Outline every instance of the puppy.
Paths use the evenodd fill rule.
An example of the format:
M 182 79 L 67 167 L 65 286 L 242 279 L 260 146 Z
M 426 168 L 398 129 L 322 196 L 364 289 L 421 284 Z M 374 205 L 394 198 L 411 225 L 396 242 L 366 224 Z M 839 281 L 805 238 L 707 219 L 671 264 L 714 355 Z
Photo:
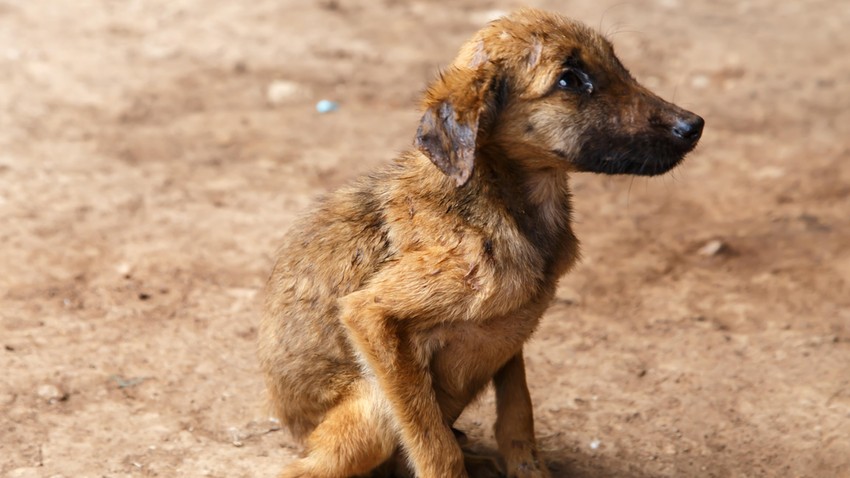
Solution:
M 578 242 L 571 229 L 571 199 L 568 178 L 572 172 L 657 175 L 674 168 L 695 146 L 703 130 L 703 119 L 661 99 L 637 83 L 615 55 L 611 44 L 594 30 L 558 15 L 535 10 L 523 10 L 488 24 L 463 46 L 454 63 L 428 87 L 414 148 L 380 170 L 327 197 L 289 232 L 268 283 L 265 310 L 259 335 L 259 353 L 274 413 L 295 436 L 306 441 L 306 455 L 287 467 L 280 477 L 336 478 L 364 475 L 400 456 L 419 478 L 457 478 L 467 476 L 463 455 L 451 427 L 466 406 L 492 382 L 497 404 L 495 434 L 508 477 L 548 477 L 535 442 L 532 411 L 523 362 L 523 347 L 555 294 L 557 281 L 578 259 Z

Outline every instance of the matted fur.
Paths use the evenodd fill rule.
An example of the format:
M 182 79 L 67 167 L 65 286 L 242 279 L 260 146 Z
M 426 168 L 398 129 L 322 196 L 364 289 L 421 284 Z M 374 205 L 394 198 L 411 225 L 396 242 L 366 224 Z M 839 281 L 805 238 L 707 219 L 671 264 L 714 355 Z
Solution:
M 489 382 L 495 385 L 497 412 L 495 434 L 508 477 L 541 478 L 549 475 L 535 444 L 532 407 L 525 379 L 523 348 L 554 295 L 557 281 L 578 259 L 578 242 L 570 227 L 571 199 L 568 177 L 571 172 L 658 174 L 675 166 L 694 146 L 702 129 L 702 119 L 656 97 L 638 84 L 618 61 L 609 42 L 591 29 L 558 15 L 525 9 L 489 24 L 464 45 L 454 62 L 427 90 L 415 149 L 402 154 L 391 164 L 330 195 L 289 231 L 268 284 L 265 309 L 259 336 L 259 353 L 274 413 L 293 434 L 306 442 L 306 456 L 286 467 L 281 477 L 348 477 L 377 471 L 410 472 L 421 478 L 467 477 L 463 454 L 450 425 Z

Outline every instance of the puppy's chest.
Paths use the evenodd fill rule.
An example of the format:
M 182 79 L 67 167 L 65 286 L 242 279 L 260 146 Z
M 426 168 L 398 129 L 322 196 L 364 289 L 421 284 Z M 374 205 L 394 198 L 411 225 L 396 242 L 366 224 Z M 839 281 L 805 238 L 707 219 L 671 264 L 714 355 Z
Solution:
M 525 309 L 486 320 L 457 322 L 443 324 L 428 332 L 422 343 L 427 344 L 429 359 L 438 387 L 445 392 L 463 401 L 470 399 L 493 375 L 505 362 L 518 353 L 538 325 L 544 306 L 537 309 Z
M 421 198 L 407 198 L 403 201 L 393 201 L 387 213 L 391 230 L 390 236 L 401 254 L 428 252 L 424 256 L 433 263 L 428 270 L 434 275 L 454 284 L 463 305 L 460 319 L 484 320 L 519 310 L 542 300 L 554 286 L 559 276 L 574 262 L 576 254 L 576 242 L 569 225 L 568 214 L 556 223 L 540 221 L 552 219 L 540 215 L 548 212 L 540 210 L 511 210 L 503 206 L 504 202 L 478 198 L 468 201 L 449 201 L 450 205 L 437 208 Z
M 526 317 L 528 311 L 532 310 L 541 315 L 550 301 L 559 277 L 575 260 L 575 244 L 573 240 L 566 240 L 553 250 L 542 250 L 520 235 L 497 238 L 491 241 L 486 239 L 480 253 L 469 258 L 470 263 L 467 284 L 471 284 L 471 292 L 479 297 L 474 303 L 480 303 L 480 308 L 473 308 L 475 320 L 489 320 L 506 315 L 530 322 L 537 317 Z

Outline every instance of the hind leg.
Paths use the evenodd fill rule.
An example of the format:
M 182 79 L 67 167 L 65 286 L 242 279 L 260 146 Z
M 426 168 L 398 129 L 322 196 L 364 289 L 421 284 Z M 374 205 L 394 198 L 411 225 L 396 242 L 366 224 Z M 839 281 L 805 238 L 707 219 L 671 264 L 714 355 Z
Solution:
M 305 456 L 289 465 L 281 474 L 279 478 L 346 478 L 368 474 L 391 457 L 396 449 L 396 439 L 386 406 L 380 397 L 369 384 L 361 380 L 349 396 L 327 413 L 322 421 L 308 436 Z

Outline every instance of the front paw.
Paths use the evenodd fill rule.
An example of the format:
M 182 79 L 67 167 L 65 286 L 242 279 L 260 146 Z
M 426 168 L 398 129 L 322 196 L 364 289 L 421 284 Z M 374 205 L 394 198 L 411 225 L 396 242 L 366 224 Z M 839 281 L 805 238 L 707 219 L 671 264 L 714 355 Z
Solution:
M 543 461 L 535 457 L 528 457 L 528 459 L 523 460 L 519 460 L 513 463 L 509 463 L 507 469 L 507 478 L 551 478 L 550 472 Z

